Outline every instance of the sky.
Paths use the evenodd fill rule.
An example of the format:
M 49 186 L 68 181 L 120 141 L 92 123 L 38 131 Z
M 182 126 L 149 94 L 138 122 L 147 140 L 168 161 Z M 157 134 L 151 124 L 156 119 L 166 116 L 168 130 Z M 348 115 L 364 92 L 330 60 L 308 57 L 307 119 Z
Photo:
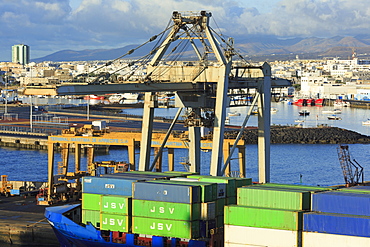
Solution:
M 212 19 L 210 25 L 218 32 L 228 37 L 248 37 L 248 35 L 272 35 L 283 38 L 292 37 L 313 37 L 351 36 L 370 33 L 370 7 L 369 0 L 222 0 L 0 0 L 0 61 L 11 61 L 11 46 L 17 44 L 25 44 L 31 46 L 31 59 L 41 57 L 62 50 L 75 50 L 96 49 L 119 48 L 129 44 L 140 44 L 164 30 L 170 19 L 173 11 L 197 11 L 205 10 L 212 13 Z

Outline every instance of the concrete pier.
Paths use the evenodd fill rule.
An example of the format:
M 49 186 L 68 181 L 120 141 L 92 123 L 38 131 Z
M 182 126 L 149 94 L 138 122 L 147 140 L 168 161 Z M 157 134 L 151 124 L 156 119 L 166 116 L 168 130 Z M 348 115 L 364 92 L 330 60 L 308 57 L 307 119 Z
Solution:
M 54 233 L 51 227 L 44 217 L 45 206 L 36 205 L 36 200 L 34 196 L 26 197 L 15 196 L 11 197 L 0 196 L 0 246 L 6 245 L 11 246 L 15 246 L 19 245 L 24 246 L 60 246 Z

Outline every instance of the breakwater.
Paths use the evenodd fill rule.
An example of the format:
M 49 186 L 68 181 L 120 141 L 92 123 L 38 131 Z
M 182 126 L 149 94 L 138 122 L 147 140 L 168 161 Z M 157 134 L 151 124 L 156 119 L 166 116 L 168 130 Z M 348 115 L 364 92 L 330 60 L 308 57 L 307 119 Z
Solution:
M 271 131 L 271 143 L 276 144 L 337 144 L 341 143 L 346 144 L 366 144 L 370 143 L 370 137 L 365 135 L 360 134 L 356 132 L 336 127 L 328 127 L 306 128 L 302 128 L 283 126 L 272 126 Z M 258 128 L 247 128 L 244 132 L 242 138 L 249 144 L 257 144 Z M 237 134 L 237 131 L 228 131 L 224 134 L 226 138 L 235 138 Z
M 370 144 L 370 136 L 363 135 L 353 131 L 335 127 L 300 128 L 287 126 L 271 126 L 271 144 L 336 144 L 340 143 L 347 144 Z M 42 136 L 28 135 L 28 133 L 18 133 L 15 135 L 9 135 L 9 133 L 0 133 L 0 147 L 10 147 L 28 149 L 35 149 L 37 150 L 42 149 L 47 150 L 47 136 Z M 247 144 L 257 144 L 258 128 L 247 128 L 244 132 L 242 138 L 245 140 Z M 236 130 L 229 130 L 225 132 L 225 138 L 230 139 L 235 139 L 238 133 Z M 101 148 L 98 150 L 108 152 L 107 148 Z M 212 138 L 211 134 L 208 138 Z

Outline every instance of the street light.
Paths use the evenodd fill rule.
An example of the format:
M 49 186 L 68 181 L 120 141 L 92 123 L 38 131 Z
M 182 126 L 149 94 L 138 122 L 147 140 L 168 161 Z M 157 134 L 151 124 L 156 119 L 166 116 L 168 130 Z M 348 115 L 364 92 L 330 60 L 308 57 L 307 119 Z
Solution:
M 7 115 L 7 88 L 8 80 L 8 76 L 5 76 L 5 110 L 4 115 Z

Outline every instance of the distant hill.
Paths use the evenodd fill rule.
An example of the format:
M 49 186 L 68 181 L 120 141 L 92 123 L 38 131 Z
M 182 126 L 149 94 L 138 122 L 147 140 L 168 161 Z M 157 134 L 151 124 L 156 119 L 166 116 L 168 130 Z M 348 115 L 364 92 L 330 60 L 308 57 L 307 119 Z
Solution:
M 277 55 L 281 57 L 286 56 L 299 55 L 303 54 L 308 57 L 312 56 L 319 57 L 340 57 L 347 58 L 351 56 L 353 49 L 357 50 L 357 54 L 370 54 L 370 35 L 361 35 L 354 37 L 337 36 L 329 38 L 323 38 L 311 37 L 307 38 L 279 39 L 273 36 L 252 36 L 245 38 L 235 38 L 235 47 L 241 54 L 250 58 L 257 57 L 263 59 L 276 57 Z M 59 51 L 44 57 L 31 60 L 35 62 L 50 61 L 60 62 L 61 61 L 80 61 L 103 60 L 112 60 L 117 58 L 126 53 L 138 45 L 129 45 L 121 48 L 111 49 L 95 49 L 78 51 L 70 50 Z M 152 47 L 144 47 L 139 49 L 129 56 L 125 56 L 125 58 L 141 57 L 149 53 Z M 185 58 L 187 55 L 190 59 L 190 52 L 185 52 Z

